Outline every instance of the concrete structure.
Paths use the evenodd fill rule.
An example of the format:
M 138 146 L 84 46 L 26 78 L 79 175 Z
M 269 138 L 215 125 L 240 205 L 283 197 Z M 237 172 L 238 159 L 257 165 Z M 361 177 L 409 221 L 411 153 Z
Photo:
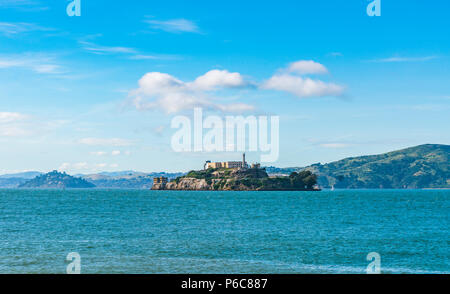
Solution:
M 216 169 L 220 168 L 237 169 L 244 169 L 248 168 L 248 166 L 245 159 L 245 152 L 243 155 L 243 160 L 241 161 L 218 162 L 216 162 L 206 161 L 204 168 L 206 169 L 211 168 Z
M 168 182 L 168 178 L 164 177 L 155 177 L 153 180 L 153 185 L 154 187 L 158 187 L 164 189 L 165 187 Z

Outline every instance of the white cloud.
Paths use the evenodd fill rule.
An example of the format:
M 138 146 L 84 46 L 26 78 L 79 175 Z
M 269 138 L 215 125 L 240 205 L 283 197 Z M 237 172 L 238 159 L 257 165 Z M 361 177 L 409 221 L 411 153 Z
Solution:
M 85 170 L 89 169 L 89 164 L 85 162 L 73 163 L 66 163 L 68 162 L 61 164 L 58 170 L 62 171 L 77 170 L 75 171 Z
M 91 152 L 92 155 L 100 156 L 104 156 L 108 153 L 104 151 L 98 151 L 96 152 Z
M 156 56 L 152 55 L 147 55 L 137 54 L 132 56 L 131 55 L 130 59 L 135 60 L 149 60 L 160 59 Z
M 67 120 L 47 120 L 39 117 L 35 117 L 31 115 L 15 112 L 0 112 L 0 137 L 17 137 L 36 136 L 40 136 L 40 138 L 46 134 L 62 127 L 67 124 Z
M 144 75 L 138 82 L 139 88 L 129 92 L 129 97 L 134 107 L 139 110 L 161 109 L 167 113 L 175 113 L 197 107 L 224 112 L 243 112 L 253 110 L 254 106 L 243 103 L 219 103 L 212 97 L 210 92 L 228 89 L 249 87 L 250 83 L 246 81 L 240 73 L 217 69 L 210 71 L 190 82 L 185 82 L 173 76 L 166 73 L 156 72 L 150 72 Z M 344 87 L 334 83 L 325 82 L 320 80 L 302 77 L 297 74 L 327 73 L 328 71 L 324 66 L 313 61 L 298 61 L 293 63 L 287 68 L 283 69 L 259 86 L 259 89 L 268 90 L 276 90 L 290 93 L 302 98 L 309 97 L 336 96 L 342 95 L 344 91 Z
M 11 36 L 20 34 L 33 31 L 51 31 L 52 29 L 39 26 L 35 24 L 30 23 L 18 22 L 15 23 L 11 22 L 0 22 L 0 33 L 2 33 L 7 36 Z
M 294 62 L 289 65 L 288 70 L 289 72 L 296 73 L 301 75 L 306 74 L 324 74 L 328 73 L 328 71 L 325 66 L 319 63 L 315 62 L 311 60 L 302 60 L 300 61 Z
M 114 163 L 110 164 L 106 163 L 89 163 L 85 162 L 71 163 L 66 162 L 62 164 L 61 164 L 58 170 L 68 172 L 84 172 L 82 173 L 91 172 L 98 172 L 98 171 L 112 168 L 116 168 L 120 166 L 119 165 Z
M 0 112 L 0 137 L 16 137 L 25 136 L 31 134 L 29 126 L 26 121 L 30 117 L 21 113 L 13 112 Z
M 0 112 L 0 123 L 7 123 L 19 121 L 26 119 L 29 116 L 20 113 L 14 112 Z
M 95 168 L 103 168 L 107 167 L 107 164 L 105 163 L 98 163 L 100 164 L 95 164 Z
M 15 68 L 20 68 L 24 69 L 31 70 L 37 73 L 48 74 L 58 74 L 63 72 L 60 65 L 56 64 L 53 57 L 41 54 L 34 54 L 26 53 L 16 55 L 0 56 L 0 69 Z
M 293 94 L 301 98 L 311 97 L 332 96 L 338 96 L 343 94 L 344 89 L 342 86 L 332 83 L 328 83 L 318 80 L 285 74 L 280 74 L 272 77 L 262 85 L 263 89 L 283 91 Z
M 205 91 L 209 91 L 230 88 L 241 87 L 246 84 L 239 73 L 232 73 L 225 71 L 213 70 L 202 76 L 198 77 L 195 81 L 186 83 L 166 73 L 152 72 L 145 74 L 138 82 L 139 88 L 130 92 L 129 96 L 132 97 L 133 105 L 139 110 L 162 109 L 167 113 L 175 113 L 184 110 L 199 107 L 215 110 L 228 111 L 243 111 L 253 109 L 253 106 L 241 103 L 235 104 L 221 104 L 214 102 L 212 98 L 206 95 Z
M 117 150 L 115 150 L 111 152 L 112 157 L 113 156 L 117 156 L 121 154 L 121 151 Z
M 170 20 L 164 20 L 166 21 L 158 20 L 145 20 L 145 22 L 149 24 L 152 29 L 162 30 L 167 32 L 176 33 L 181 33 L 185 32 L 194 33 L 198 33 L 200 32 L 198 26 L 193 22 L 189 20 L 185 19 L 174 19 Z
M 261 89 L 282 91 L 290 93 L 302 98 L 312 97 L 335 96 L 343 95 L 344 87 L 334 83 L 330 83 L 315 79 L 304 77 L 301 75 L 316 74 L 323 74 L 328 73 L 327 68 L 321 64 L 310 60 L 301 60 L 291 63 L 286 69 L 282 69 L 276 74 L 260 85 Z
M 369 60 L 372 62 L 385 63 L 404 62 L 422 62 L 432 60 L 437 58 L 437 56 L 433 56 L 413 57 L 405 57 L 395 56 L 397 57 L 392 57 L 386 58 Z
M 238 72 L 231 73 L 226 70 L 212 70 L 199 77 L 192 83 L 187 85 L 196 90 L 210 91 L 221 87 L 226 88 L 233 88 L 242 87 L 247 85 L 242 76 Z
M 0 137 L 18 137 L 30 135 L 31 133 L 30 131 L 20 126 L 8 125 L 0 125 Z
M 133 48 L 128 47 L 112 46 L 103 46 L 97 45 L 93 43 L 84 41 L 79 41 L 80 44 L 83 45 L 83 49 L 84 49 L 93 53 L 98 54 L 134 54 L 138 52 Z
M 89 40 L 91 40 L 101 36 L 102 35 L 90 35 L 83 38 L 84 39 L 77 41 L 82 47 L 85 50 L 93 54 L 100 55 L 125 55 L 127 59 L 134 60 L 154 60 L 173 59 L 180 58 L 174 55 L 154 54 L 145 54 L 134 48 L 129 47 L 115 46 L 102 46 L 94 43 Z
M 128 140 L 124 139 L 116 138 L 84 138 L 78 141 L 81 144 L 93 146 L 128 146 L 132 145 L 132 142 Z
M 0 8 L 12 8 L 21 10 L 26 11 L 40 11 L 47 10 L 50 8 L 45 6 L 44 6 L 37 0 L 1 0 L 0 3 Z

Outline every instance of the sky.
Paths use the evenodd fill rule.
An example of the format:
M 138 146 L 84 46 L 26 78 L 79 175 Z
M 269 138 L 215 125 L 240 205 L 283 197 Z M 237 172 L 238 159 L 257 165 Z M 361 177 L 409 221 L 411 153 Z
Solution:
M 330 162 L 348 157 L 381 153 L 422 144 L 450 144 L 450 22 L 448 1 L 432 1 L 382 0 L 381 16 L 368 17 L 367 8 L 371 1 L 362 0 L 274 1 L 141 1 L 81 0 L 81 15 L 69 17 L 66 10 L 71 1 L 59 0 L 0 0 L 0 174 L 34 170 L 49 171 L 56 169 L 74 174 L 127 170 L 150 172 L 176 172 L 202 168 L 205 160 L 221 161 L 240 160 L 240 152 L 175 152 L 170 142 L 177 130 L 171 127 L 172 120 L 179 115 L 192 117 L 194 108 L 201 107 L 205 116 L 214 115 L 224 118 L 230 115 L 279 117 L 279 158 L 265 165 L 288 167 Z M 261 152 L 247 152 L 248 162 L 259 162 Z

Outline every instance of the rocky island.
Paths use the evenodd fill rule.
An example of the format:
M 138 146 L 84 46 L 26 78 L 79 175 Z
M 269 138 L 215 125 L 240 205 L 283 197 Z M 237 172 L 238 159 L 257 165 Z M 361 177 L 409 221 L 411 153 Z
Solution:
M 265 169 L 261 168 L 259 164 L 254 164 L 250 167 L 245 163 L 245 154 L 242 162 L 222 162 L 216 163 L 206 162 L 204 170 L 196 171 L 190 171 L 187 175 L 179 177 L 169 182 L 166 177 L 154 178 L 153 190 L 178 190 L 201 191 L 320 191 L 316 186 L 317 182 L 317 176 L 309 171 L 294 172 L 287 176 L 283 176 L 269 177 Z
M 60 189 L 71 188 L 69 189 L 78 188 L 95 188 L 95 185 L 81 178 L 74 177 L 69 175 L 65 173 L 61 173 L 56 170 L 46 174 L 40 175 L 20 185 L 18 188 L 48 189 Z

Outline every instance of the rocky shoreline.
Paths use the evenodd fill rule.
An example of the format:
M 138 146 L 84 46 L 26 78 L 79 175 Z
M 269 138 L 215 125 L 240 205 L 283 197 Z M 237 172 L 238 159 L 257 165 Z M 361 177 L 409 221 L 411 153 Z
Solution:
M 293 173 L 288 177 L 269 177 L 264 169 L 258 168 L 250 169 L 210 169 L 202 171 L 191 171 L 188 175 L 177 178 L 169 182 L 162 181 L 153 185 L 152 190 L 198 191 L 321 191 L 316 186 L 316 176 L 310 172 L 306 171 L 301 173 Z

